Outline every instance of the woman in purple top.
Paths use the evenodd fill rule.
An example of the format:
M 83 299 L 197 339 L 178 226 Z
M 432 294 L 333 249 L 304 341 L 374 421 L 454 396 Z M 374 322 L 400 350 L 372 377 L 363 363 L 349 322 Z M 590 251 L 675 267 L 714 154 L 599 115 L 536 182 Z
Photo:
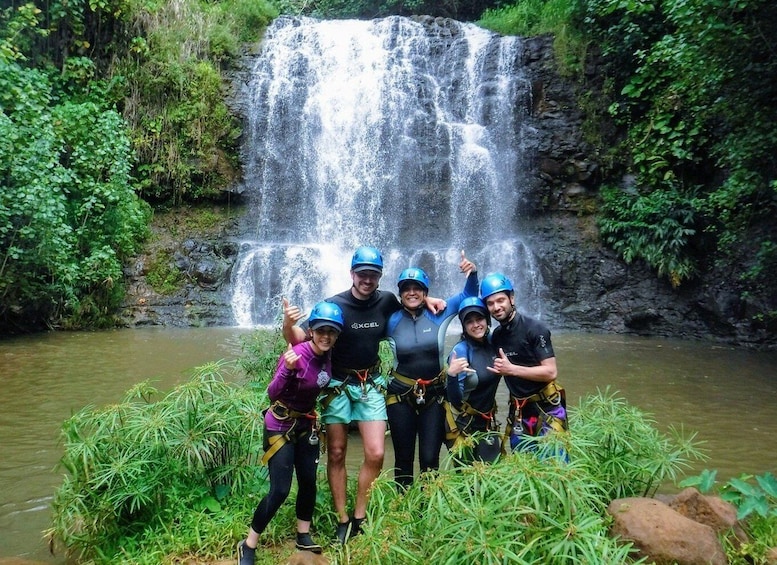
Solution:
M 238 545 L 239 565 L 253 565 L 259 537 L 290 492 L 293 473 L 296 469 L 298 488 L 296 503 L 297 526 L 296 545 L 298 549 L 320 553 L 323 549 L 310 537 L 310 528 L 316 497 L 316 473 L 319 456 L 318 425 L 315 407 L 318 395 L 331 379 L 331 349 L 344 326 L 342 310 L 335 303 L 319 302 L 311 312 L 308 323 L 309 340 L 289 347 L 280 358 L 274 375 L 267 389 L 272 404 L 265 414 L 264 447 L 265 452 L 262 462 L 268 464 L 270 489 L 255 510 L 247 538 Z

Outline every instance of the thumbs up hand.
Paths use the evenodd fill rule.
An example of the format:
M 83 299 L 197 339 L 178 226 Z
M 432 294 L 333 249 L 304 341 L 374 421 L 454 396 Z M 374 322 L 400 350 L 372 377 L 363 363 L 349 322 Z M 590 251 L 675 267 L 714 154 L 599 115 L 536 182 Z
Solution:
M 283 314 L 284 318 L 283 323 L 290 326 L 295 324 L 303 318 L 303 312 L 299 307 L 294 305 L 290 305 L 288 299 L 284 297 L 282 300 Z
M 498 356 L 494 360 L 493 367 L 488 367 L 488 370 L 495 373 L 501 374 L 506 376 L 510 374 L 510 369 L 513 365 L 509 360 L 503 349 L 499 348 L 498 352 Z
M 292 349 L 292 345 L 289 343 L 287 348 L 283 355 L 284 362 L 287 369 L 292 371 L 296 369 L 300 356 Z
M 467 276 L 469 276 L 471 272 L 476 271 L 476 267 L 474 263 L 467 259 L 466 255 L 464 250 L 462 248 L 461 253 L 461 259 L 459 265 L 460 271 Z

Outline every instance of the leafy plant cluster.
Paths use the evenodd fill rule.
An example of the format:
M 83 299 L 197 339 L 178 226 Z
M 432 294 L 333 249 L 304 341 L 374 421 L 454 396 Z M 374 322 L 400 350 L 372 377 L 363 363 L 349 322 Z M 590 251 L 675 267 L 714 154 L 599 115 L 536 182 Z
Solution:
M 40 29 L 46 34 L 18 38 L 19 44 L 28 47 L 34 67 L 52 66 L 83 75 L 84 80 L 104 80 L 109 86 L 109 95 L 128 123 L 135 160 L 132 171 L 143 197 L 154 204 L 223 199 L 224 190 L 233 184 L 237 175 L 237 140 L 240 134 L 239 124 L 224 102 L 223 73 L 240 53 L 242 42 L 257 42 L 262 31 L 277 14 L 276 8 L 266 0 L 90 0 L 39 2 Z
M 679 483 L 683 487 L 697 487 L 701 493 L 714 492 L 737 508 L 737 518 L 743 526 L 748 537 L 746 541 L 738 538 L 733 531 L 725 534 L 724 541 L 729 562 L 733 565 L 762 564 L 769 563 L 769 554 L 777 544 L 777 480 L 774 475 L 768 472 L 758 476 L 744 474 L 718 487 L 716 480 L 717 471 L 704 470 L 700 475 L 688 478 Z
M 198 368 L 192 378 L 156 402 L 151 399 L 159 393 L 146 382 L 132 388 L 121 403 L 101 408 L 86 407 L 65 422 L 62 429 L 65 452 L 61 462 L 67 474 L 55 497 L 51 538 L 66 547 L 69 553 L 101 563 L 124 561 L 149 564 L 193 554 L 199 559 L 215 559 L 234 554 L 234 545 L 244 534 L 254 508 L 267 489 L 266 470 L 259 465 L 263 408 L 267 407 L 266 386 L 285 344 L 277 333 L 256 332 L 244 342 L 245 355 L 237 364 L 249 378 L 243 387 L 233 364 L 213 363 Z M 457 468 L 451 459 L 439 473 L 424 475 L 403 495 L 386 475 L 373 486 L 367 530 L 344 547 L 329 546 L 334 563 L 504 563 L 630 562 L 630 546 L 621 546 L 608 537 L 604 509 L 612 497 L 649 494 L 700 454 L 691 440 L 661 435 L 649 418 L 612 393 L 600 391 L 570 410 L 575 432 L 540 439 L 535 452 L 506 456 L 495 464 Z M 277 557 L 277 549 L 294 531 L 293 504 L 287 503 L 263 535 L 262 544 L 276 544 L 267 552 Z M 324 472 L 320 471 L 315 523 L 319 538 L 332 531 L 336 520 Z M 569 464 L 555 455 L 561 450 L 569 454 Z
M 0 330 L 9 331 L 55 323 L 68 327 L 113 325 L 112 313 L 123 297 L 123 261 L 137 250 L 146 234 L 149 209 L 135 194 L 131 174 L 133 162 L 129 138 L 122 117 L 105 98 L 105 83 L 93 82 L 86 87 L 71 66 L 58 73 L 26 67 L 26 57 L 16 40 L 35 29 L 38 12 L 32 5 L 24 5 L 15 12 L 6 9 L 3 15 L 7 23 L 4 34 L 0 34 Z
M 122 264 L 137 251 L 148 234 L 149 203 L 219 198 L 236 177 L 238 125 L 223 101 L 222 68 L 238 54 L 241 41 L 255 40 L 276 13 L 271 4 L 249 0 L 225 0 L 221 2 L 166 0 L 55 0 L 37 3 L 15 1 L 0 12 L 0 307 L 0 332 L 7 333 L 51 326 L 68 328 L 107 327 L 118 323 L 115 313 L 124 296 Z
M 777 41 L 769 31 L 777 22 L 777 5 L 767 0 L 664 0 L 656 3 L 639 0 L 574 0 L 573 23 L 599 51 L 614 93 L 609 109 L 624 135 L 616 151 L 622 155 L 620 172 L 634 174 L 633 188 L 605 190 L 601 231 L 605 241 L 615 247 L 628 260 L 642 259 L 677 285 L 715 264 L 702 259 L 710 253 L 722 265 L 744 264 L 735 271 L 743 296 L 749 293 L 764 315 L 773 316 L 774 288 L 764 273 L 775 265 L 775 227 L 777 156 Z
M 552 33 L 554 37 L 554 50 L 560 73 L 566 76 L 577 75 L 581 73 L 586 56 L 587 47 L 584 35 L 576 28 L 570 24 L 573 15 L 574 5 L 570 0 L 525 0 L 487 9 L 479 18 L 478 25 L 504 35 L 516 35 L 528 37 Z
M 167 0 L 145 6 L 133 14 L 134 25 L 141 31 L 132 39 L 124 57 L 116 62 L 111 72 L 127 79 L 123 100 L 124 114 L 131 126 L 132 141 L 138 157 L 136 173 L 143 197 L 154 202 L 174 203 L 223 199 L 224 190 L 234 184 L 238 175 L 238 139 L 241 133 L 238 121 L 225 104 L 223 73 L 238 56 L 243 42 L 257 42 L 262 31 L 278 13 L 272 4 L 263 0 L 226 0 L 218 2 Z
M 446 0 L 442 2 L 435 2 L 430 0 L 277 0 L 281 13 L 293 15 L 306 15 L 319 18 L 330 19 L 352 18 L 367 19 L 397 15 L 407 16 L 416 15 L 426 15 L 451 18 L 463 21 L 476 21 L 485 10 L 499 7 L 507 3 L 502 0 Z
M 68 472 L 53 501 L 53 526 L 49 534 L 63 544 L 71 555 L 100 562 L 113 561 L 120 552 L 145 554 L 139 562 L 161 562 L 167 552 L 187 552 L 200 547 L 206 552 L 226 552 L 233 546 L 231 538 L 223 536 L 223 529 L 235 534 L 243 530 L 248 510 L 241 516 L 221 513 L 222 505 L 232 493 L 261 492 L 267 474 L 259 466 L 265 396 L 253 387 L 238 387 L 225 382 L 223 374 L 229 367 L 223 363 L 213 363 L 198 368 L 192 378 L 160 400 L 151 402 L 158 393 L 147 381 L 134 386 L 121 403 L 100 408 L 86 407 L 64 422 L 62 433 L 65 452 L 60 465 Z M 179 536 L 181 524 L 191 525 L 196 522 L 199 541 L 188 535 Z
M 503 457 L 495 464 L 456 468 L 449 458 L 449 467 L 438 474 L 425 474 L 403 495 L 385 474 L 373 487 L 366 534 L 352 540 L 337 556 L 336 563 L 392 563 L 403 564 L 476 562 L 481 563 L 631 563 L 630 545 L 620 545 L 608 536 L 604 509 L 613 498 L 651 495 L 664 481 L 672 481 L 693 460 L 703 457 L 692 437 L 686 438 L 674 430 L 669 436 L 658 432 L 651 417 L 632 407 L 615 393 L 602 391 L 581 399 L 570 411 L 574 433 L 552 435 L 538 440 L 534 453 L 521 453 Z M 556 455 L 561 452 L 569 454 L 569 463 Z

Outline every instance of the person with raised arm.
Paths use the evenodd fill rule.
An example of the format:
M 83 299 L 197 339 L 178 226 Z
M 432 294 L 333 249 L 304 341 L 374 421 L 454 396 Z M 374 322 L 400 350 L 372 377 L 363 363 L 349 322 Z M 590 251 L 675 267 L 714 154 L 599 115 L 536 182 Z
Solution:
M 297 529 L 296 549 L 321 553 L 322 547 L 311 539 L 310 531 L 317 490 L 316 476 L 320 450 L 318 434 L 318 416 L 315 409 L 318 395 L 330 381 L 332 372 L 331 351 L 344 327 L 343 313 L 338 305 L 320 301 L 312 310 L 308 319 L 308 340 L 289 347 L 279 359 L 276 370 L 267 390 L 271 405 L 264 415 L 264 453 L 262 463 L 268 465 L 270 488 L 255 510 L 247 536 L 238 546 L 238 565 L 253 565 L 260 536 L 290 493 L 293 474 L 296 470 L 298 489 L 296 500 Z
M 398 276 L 398 288 L 402 309 L 392 314 L 388 322 L 388 337 L 394 357 L 394 365 L 387 388 L 387 413 L 395 456 L 394 475 L 399 487 L 408 488 L 413 482 L 416 443 L 418 447 L 419 466 L 421 473 L 439 469 L 440 450 L 445 439 L 445 382 L 446 368 L 444 351 L 446 331 L 464 299 L 478 295 L 478 277 L 476 268 L 462 250 L 458 269 L 466 276 L 463 291 L 447 299 L 446 309 L 437 314 L 430 312 L 423 303 L 429 293 L 430 279 L 422 269 L 414 267 L 406 269 Z

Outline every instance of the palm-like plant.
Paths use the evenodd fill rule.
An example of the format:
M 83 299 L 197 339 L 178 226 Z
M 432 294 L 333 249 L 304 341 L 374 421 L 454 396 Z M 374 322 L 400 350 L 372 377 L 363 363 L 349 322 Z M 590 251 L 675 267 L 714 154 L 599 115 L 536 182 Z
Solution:
M 132 388 L 122 403 L 99 409 L 87 406 L 64 423 L 62 430 L 65 452 L 60 462 L 68 474 L 53 503 L 54 523 L 51 534 L 62 541 L 70 552 L 82 557 L 99 559 L 98 549 L 117 546 L 119 540 L 164 515 L 166 506 L 195 506 L 205 496 L 222 496 L 231 489 L 241 490 L 257 477 L 258 453 L 261 442 L 261 415 L 264 399 L 249 389 L 225 382 L 223 373 L 233 368 L 233 364 L 214 362 L 198 368 L 191 379 L 157 402 L 149 401 L 155 392 L 147 383 Z

